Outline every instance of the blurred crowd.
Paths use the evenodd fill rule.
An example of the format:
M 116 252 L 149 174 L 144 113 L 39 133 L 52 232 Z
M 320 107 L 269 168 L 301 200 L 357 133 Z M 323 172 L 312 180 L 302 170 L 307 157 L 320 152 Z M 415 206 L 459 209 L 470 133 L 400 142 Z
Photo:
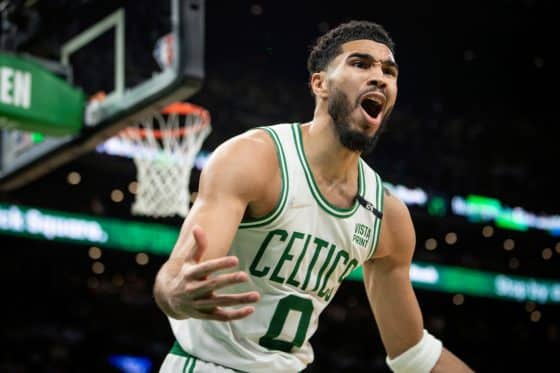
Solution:
M 545 38 L 530 33 L 545 24 L 535 15 L 542 10 L 537 1 L 508 3 L 468 5 L 463 19 L 455 15 L 409 18 L 389 2 L 375 5 L 388 8 L 374 14 L 399 14 L 396 20 L 387 15 L 387 23 L 394 28 L 402 71 L 399 99 L 387 128 L 375 150 L 364 158 L 389 182 L 443 196 L 476 194 L 497 198 L 510 207 L 519 206 L 538 214 L 560 214 L 553 176 L 557 169 L 555 126 L 549 123 L 553 107 L 541 99 L 550 66 Z M 150 357 L 154 373 L 174 341 L 168 323 L 153 301 L 152 286 L 157 269 L 166 258 L 152 255 L 147 266 L 135 263 L 134 254 L 103 248 L 103 271 L 94 273 L 87 246 L 0 236 L 3 257 L 0 270 L 4 322 L 0 327 L 0 373 L 121 372 L 107 361 L 112 353 Z M 252 4 L 245 6 L 208 2 L 207 69 L 203 88 L 188 100 L 209 109 L 214 129 L 202 147 L 209 153 L 225 140 L 253 127 L 284 122 L 306 122 L 312 118 L 313 99 L 307 85 L 302 35 L 308 38 L 340 20 L 339 10 L 315 14 L 315 8 Z M 560 345 L 560 313 L 557 306 L 466 296 L 461 304 L 453 303 L 454 294 L 417 290 L 427 326 L 450 349 L 480 372 L 559 371 L 555 355 Z M 428 215 L 424 207 L 410 207 L 417 232 L 417 247 L 414 260 L 508 274 L 558 280 L 559 240 L 543 231 L 520 232 L 497 229 L 491 237 L 481 235 L 485 224 L 468 222 L 462 217 Z M 126 191 L 136 172 L 131 160 L 92 152 L 67 164 L 22 189 L 0 193 L 0 201 L 97 216 L 153 222 L 150 218 L 131 216 L 130 209 L 134 196 Z M 346 282 L 322 316 L 320 326 L 312 341 L 317 357 L 308 372 L 387 372 L 384 351 L 361 283 Z M 75 73 L 88 95 L 109 84 L 114 71 L 104 54 L 97 60 L 80 61 Z M 98 8 L 87 2 L 60 1 L 35 3 L 51 16 L 43 18 L 43 26 L 55 29 L 61 19 L 78 19 L 77 11 Z M 127 83 L 137 83 L 152 73 L 156 61 L 129 45 L 126 70 L 132 77 Z M 50 55 L 62 36 L 51 31 L 23 41 Z M 170 26 L 154 19 L 148 40 L 156 40 Z M 80 172 L 82 182 L 71 186 L 66 179 L 71 171 Z M 109 196 L 115 188 L 125 191 L 123 202 L 115 203 Z M 418 3 L 408 14 L 415 15 L 435 4 Z M 192 170 L 191 191 L 197 191 L 199 171 Z M 145 19 L 154 4 L 134 8 Z M 451 245 L 443 241 L 449 231 L 457 234 L 457 242 Z M 180 227 L 179 217 L 157 221 Z M 127 29 L 142 35 L 148 30 L 127 25 Z M 437 248 L 426 249 L 428 239 L 436 239 Z M 553 256 L 547 259 L 542 255 L 545 248 L 553 249 Z M 285 20 L 293 18 L 299 27 L 292 29 Z M 80 74 L 78 67 L 88 67 L 90 76 Z M 524 48 L 505 48 L 520 42 Z M 538 319 L 531 318 L 535 310 L 540 311 Z M 515 242 L 506 249 L 505 240 Z M 484 6 L 486 18 L 478 11 Z M 49 42 L 41 45 L 41 35 Z
M 88 255 L 88 247 L 58 244 L 14 238 L 3 238 L 3 244 L 14 249 L 5 251 L 0 280 L 3 284 L 3 313 L 5 322 L 1 325 L 0 372 L 12 373 L 37 372 L 122 372 L 109 363 L 109 356 L 119 354 L 150 358 L 154 373 L 174 341 L 166 317 L 156 308 L 151 291 L 155 273 L 165 258 L 151 255 L 147 265 L 137 265 L 132 253 L 104 249 L 98 260 L 105 265 L 102 273 L 92 273 L 92 260 Z M 445 341 L 447 347 L 462 357 L 479 372 L 514 371 L 553 371 L 556 364 L 555 352 L 559 343 L 558 307 L 469 296 L 465 295 L 461 304 L 452 302 L 454 294 L 416 290 L 427 328 Z M 385 354 L 361 282 L 349 281 L 344 283 L 321 317 L 319 328 L 311 341 L 315 349 L 315 360 L 306 372 L 389 372 L 384 362 Z M 537 321 L 531 320 L 529 313 L 538 309 L 542 317 Z

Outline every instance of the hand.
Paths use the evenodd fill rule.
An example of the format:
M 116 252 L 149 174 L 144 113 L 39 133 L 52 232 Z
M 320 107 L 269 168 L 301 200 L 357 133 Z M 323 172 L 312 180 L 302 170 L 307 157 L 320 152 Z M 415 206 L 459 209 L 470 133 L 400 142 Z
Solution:
M 225 321 L 240 319 L 248 316 L 254 312 L 254 306 L 247 306 L 237 309 L 228 309 L 224 307 L 257 302 L 260 297 L 258 292 L 254 291 L 235 294 L 218 294 L 214 291 L 231 285 L 248 281 L 248 275 L 241 271 L 211 276 L 214 272 L 235 267 L 239 262 L 237 257 L 233 256 L 224 257 L 201 262 L 202 257 L 207 247 L 207 241 L 204 231 L 198 226 L 194 226 L 192 232 L 192 238 L 186 243 L 191 247 L 179 272 L 170 285 L 169 303 L 174 313 L 173 317 L 179 319 L 191 318 Z

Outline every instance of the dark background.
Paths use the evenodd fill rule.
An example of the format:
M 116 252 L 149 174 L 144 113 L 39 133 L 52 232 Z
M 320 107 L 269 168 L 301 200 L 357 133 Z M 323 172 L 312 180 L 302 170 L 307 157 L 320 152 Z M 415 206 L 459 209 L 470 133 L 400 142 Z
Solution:
M 373 153 L 365 158 L 387 182 L 420 188 L 442 196 L 477 194 L 498 198 L 508 206 L 520 206 L 535 213 L 560 214 L 555 177 L 558 155 L 555 122 L 552 50 L 558 42 L 553 38 L 554 20 L 550 1 L 471 1 L 377 2 L 351 1 L 347 2 L 291 1 L 208 1 L 206 11 L 206 77 L 203 88 L 188 100 L 210 109 L 214 130 L 203 146 L 208 152 L 228 138 L 255 126 L 312 119 L 313 101 L 307 85 L 306 56 L 312 43 L 323 31 L 349 19 L 373 20 L 384 25 L 397 43 L 396 57 L 400 67 L 399 96 L 390 126 Z M 103 249 L 104 274 L 93 275 L 87 247 L 1 236 L 0 243 L 4 253 L 1 274 L 4 322 L 1 329 L 0 370 L 8 372 L 63 372 L 112 371 L 106 361 L 108 354 L 123 353 L 150 356 L 157 368 L 173 341 L 166 319 L 153 303 L 151 289 L 155 273 L 166 258 L 151 256 L 148 266 L 137 265 L 133 254 Z M 558 305 L 547 306 L 466 296 L 463 305 L 454 305 L 451 294 L 417 291 L 427 326 L 449 348 L 480 372 L 523 371 L 558 371 L 560 312 Z M 498 230 L 490 240 L 481 237 L 482 226 L 456 217 L 432 218 L 422 209 L 411 207 L 418 238 L 415 260 L 525 276 L 559 279 L 560 249 L 546 262 L 541 256 L 542 249 L 556 246 L 558 240 L 541 231 L 517 232 Z M 154 221 L 129 214 L 133 196 L 125 190 L 136 174 L 132 161 L 91 152 L 19 190 L 2 193 L 1 201 L 101 216 Z M 346 282 L 322 317 L 320 328 L 312 340 L 317 360 L 307 369 L 311 372 L 386 371 L 383 350 L 361 283 Z M 87 20 L 93 10 L 107 5 L 109 1 L 38 1 L 32 6 L 43 19 L 41 32 L 21 45 L 21 50 L 41 51 L 47 35 L 52 40 L 57 23 L 78 19 Z M 440 241 L 449 230 L 458 233 L 459 242 L 451 248 L 442 243 L 435 252 L 424 249 L 424 241 L 432 236 Z M 109 192 L 117 187 L 126 192 L 124 203 L 112 203 Z M 76 187 L 65 182 L 69 171 L 79 171 L 83 181 Z M 150 1 L 137 1 L 142 16 L 149 16 Z M 507 237 L 517 242 L 513 251 L 504 251 L 502 244 Z M 101 77 L 113 74 L 97 63 L 94 71 Z M 535 323 L 529 318 L 535 307 L 543 316 Z M 84 83 L 85 92 L 93 93 L 97 81 Z M 193 171 L 191 190 L 197 190 L 198 171 Z M 138 68 L 139 60 L 127 59 L 127 69 Z M 163 219 L 165 223 L 179 226 L 181 219 Z

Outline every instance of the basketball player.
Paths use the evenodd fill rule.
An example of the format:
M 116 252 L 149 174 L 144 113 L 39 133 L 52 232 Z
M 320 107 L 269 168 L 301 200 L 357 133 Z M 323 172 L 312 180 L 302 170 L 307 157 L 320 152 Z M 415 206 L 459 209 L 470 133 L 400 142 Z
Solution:
M 442 346 L 441 342 L 424 329 L 422 316 L 409 276 L 415 241 L 415 233 L 407 207 L 384 189 L 379 176 L 359 156 L 371 150 L 392 110 L 397 96 L 398 67 L 395 61 L 393 42 L 382 26 L 370 22 L 352 21 L 341 25 L 319 38 L 309 57 L 310 86 L 316 103 L 313 119 L 307 123 L 282 124 L 255 129 L 226 141 L 213 154 L 201 175 L 198 196 L 182 227 L 180 236 L 169 258 L 157 274 L 154 292 L 157 304 L 169 318 L 176 342 L 160 368 L 162 372 L 298 372 L 314 360 L 309 340 L 317 328 L 319 316 L 347 275 L 358 266 L 363 266 L 365 288 L 386 351 L 388 367 L 397 372 L 471 372 L 462 361 Z

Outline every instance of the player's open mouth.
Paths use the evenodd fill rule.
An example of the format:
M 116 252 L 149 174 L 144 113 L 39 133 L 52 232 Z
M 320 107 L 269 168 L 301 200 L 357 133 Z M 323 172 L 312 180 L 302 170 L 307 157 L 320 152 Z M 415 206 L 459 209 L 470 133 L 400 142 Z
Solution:
M 369 98 L 365 98 L 361 103 L 361 106 L 370 117 L 375 118 L 378 116 L 381 111 L 382 107 L 381 103 Z
M 385 96 L 381 92 L 375 91 L 370 91 L 362 96 L 360 104 L 366 115 L 369 116 L 369 121 L 377 119 L 382 110 L 386 100 Z

